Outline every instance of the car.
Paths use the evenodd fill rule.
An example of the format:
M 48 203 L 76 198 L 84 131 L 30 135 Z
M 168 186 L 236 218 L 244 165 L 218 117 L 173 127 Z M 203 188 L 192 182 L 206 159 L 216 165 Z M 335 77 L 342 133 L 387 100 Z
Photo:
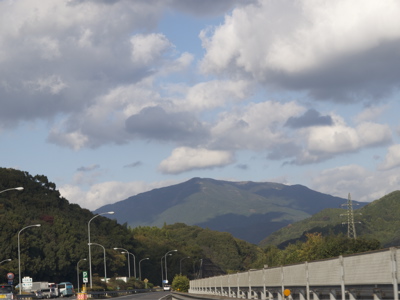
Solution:
M 164 285 L 163 290 L 166 291 L 171 291 L 171 286 L 169 285 Z
M 1 284 L 0 287 L 0 298 L 5 299 L 7 299 L 11 300 L 16 299 L 12 285 L 6 284 Z

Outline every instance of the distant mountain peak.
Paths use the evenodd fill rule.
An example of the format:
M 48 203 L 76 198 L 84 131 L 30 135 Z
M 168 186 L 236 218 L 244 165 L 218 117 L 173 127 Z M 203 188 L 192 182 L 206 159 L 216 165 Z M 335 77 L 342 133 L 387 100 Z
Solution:
M 117 219 L 120 224 L 127 223 L 130 227 L 145 226 L 156 226 L 160 227 L 165 224 L 184 223 L 188 225 L 196 225 L 214 230 L 230 232 L 236 237 L 253 243 L 257 243 L 273 232 L 289 224 L 304 219 L 325 208 L 332 207 L 338 207 L 346 201 L 346 199 L 320 193 L 301 185 L 287 185 L 272 182 L 234 181 L 219 180 L 208 178 L 195 177 L 185 182 L 157 189 L 139 194 L 113 204 L 109 204 L 96 210 L 95 213 L 106 210 L 112 210 L 116 213 L 109 217 Z

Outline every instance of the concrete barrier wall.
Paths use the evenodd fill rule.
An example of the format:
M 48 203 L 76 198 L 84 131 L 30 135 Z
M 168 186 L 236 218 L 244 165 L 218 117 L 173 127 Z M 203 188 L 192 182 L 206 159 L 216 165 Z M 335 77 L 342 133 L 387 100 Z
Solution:
M 400 248 L 391 248 L 377 251 L 346 256 L 340 256 L 335 258 L 279 267 L 261 269 L 214 277 L 194 280 L 190 281 L 190 293 L 217 295 L 222 295 L 228 291 L 232 291 L 232 295 L 237 298 L 242 298 L 246 294 L 246 298 L 275 299 L 283 299 L 283 291 L 288 288 L 297 291 L 298 299 L 310 299 L 310 293 L 314 299 L 318 299 L 318 293 L 329 293 L 329 299 L 361 299 L 357 295 L 365 294 L 365 290 L 371 291 L 373 299 L 399 299 L 398 292 L 398 270 L 400 270 Z M 272 296 L 272 290 L 277 296 Z

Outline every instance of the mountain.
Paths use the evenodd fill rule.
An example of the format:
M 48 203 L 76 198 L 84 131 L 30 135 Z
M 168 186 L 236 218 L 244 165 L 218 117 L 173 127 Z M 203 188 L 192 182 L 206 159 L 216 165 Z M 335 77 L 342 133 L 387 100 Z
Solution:
M 136 264 L 131 262 L 132 275 L 139 269 L 141 259 L 148 258 L 141 266 L 142 275 L 153 284 L 161 285 L 160 260 L 172 249 L 178 250 L 168 258 L 168 268 L 171 280 L 175 274 L 183 273 L 192 279 L 198 276 L 211 276 L 224 274 L 229 271 L 234 272 L 263 267 L 263 250 L 257 246 L 235 238 L 231 234 L 178 223 L 160 228 L 154 227 L 139 227 L 132 229 L 103 216 L 98 216 L 76 204 L 72 204 L 61 196 L 54 183 L 50 182 L 45 175 L 31 175 L 27 172 L 0 167 L 0 250 L 3 262 L 0 267 L 0 277 L 5 278 L 8 273 L 15 274 L 14 284 L 19 283 L 19 262 L 21 262 L 21 276 L 30 276 L 35 281 L 62 282 L 62 281 L 77 282 L 77 265 L 81 260 L 80 270 L 88 270 L 88 261 L 81 261 L 88 257 L 88 230 L 90 225 L 90 242 L 98 244 L 91 249 L 92 265 L 94 288 L 104 290 L 105 286 L 100 281 L 107 270 L 107 277 L 127 276 L 127 255 L 113 249 L 120 247 L 128 250 L 134 257 Z M 97 245 L 103 246 L 106 253 L 107 268 L 104 270 L 103 249 Z M 21 259 L 17 258 L 20 249 Z M 140 287 L 136 281 L 133 286 Z M 24 187 L 16 191 L 15 187 Z M 12 259 L 7 263 L 4 259 Z M 182 264 L 183 258 L 188 258 Z
M 400 191 L 397 190 L 358 209 L 353 208 L 356 236 L 366 238 L 379 240 L 383 247 L 397 246 L 400 245 L 399 229 L 400 227 Z M 290 243 L 294 243 L 298 240 L 305 241 L 305 233 L 319 232 L 325 235 L 331 233 L 335 234 L 342 233 L 346 235 L 348 230 L 347 221 L 347 213 L 346 209 L 324 209 L 311 217 L 289 225 L 275 232 L 260 242 L 259 246 L 264 246 L 273 244 L 283 248 Z
M 93 212 L 98 213 L 111 210 L 116 213 L 111 216 L 121 224 L 125 223 L 132 228 L 139 226 L 155 226 L 160 227 L 164 224 L 183 223 L 230 233 L 237 238 L 256 244 L 275 231 L 292 223 L 305 219 L 326 208 L 339 207 L 348 200 L 314 191 L 302 185 L 286 185 L 268 182 L 234 182 L 217 180 L 205 178 L 193 178 L 185 182 L 139 194 L 113 204 L 106 205 Z

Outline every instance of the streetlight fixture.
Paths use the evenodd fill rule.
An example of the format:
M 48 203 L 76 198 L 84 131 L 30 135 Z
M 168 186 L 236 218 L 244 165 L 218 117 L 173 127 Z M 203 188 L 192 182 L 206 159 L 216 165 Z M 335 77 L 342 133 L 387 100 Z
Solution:
M 132 255 L 133 256 L 134 264 L 133 263 L 134 271 L 134 276 L 135 280 L 137 278 L 136 275 L 136 258 L 134 254 L 130 252 L 120 252 L 123 254 L 128 253 L 128 255 Z
M 180 260 L 180 275 L 182 275 L 182 270 L 181 272 L 182 266 L 182 262 L 184 259 L 191 258 L 189 256 L 187 257 L 185 257 Z
M 84 258 L 80 260 L 79 260 L 77 264 L 77 284 L 78 294 L 79 292 L 79 285 L 80 287 L 79 278 L 79 264 L 81 261 L 85 261 L 88 259 Z
M 13 259 L 5 259 L 7 260 L 0 261 L 0 264 L 2 264 L 2 263 L 11 261 Z
M 171 250 L 166 253 L 164 257 L 165 257 L 165 279 L 168 284 L 167 268 L 167 255 L 172 252 L 176 252 L 179 250 L 174 249 L 176 250 Z
M 11 188 L 0 191 L 0 193 L 1 193 L 12 190 L 16 190 L 20 191 L 24 189 L 23 187 L 14 187 L 16 188 Z
M 121 250 L 125 251 L 120 253 L 125 254 L 125 253 L 127 254 L 128 264 L 128 278 L 132 277 L 131 276 L 130 269 L 130 262 L 129 251 L 123 248 L 118 248 L 116 247 L 112 249 L 117 250 Z
M 105 247 L 103 245 L 95 243 L 88 243 L 89 246 L 94 245 L 96 245 L 102 247 L 104 252 L 104 274 L 105 274 L 104 276 L 105 284 L 107 284 L 106 266 L 106 254 Z
M 106 212 L 98 214 L 91 218 L 88 222 L 88 237 L 89 255 L 89 263 L 90 281 L 90 288 L 92 288 L 92 276 L 91 259 L 91 249 L 90 244 L 91 246 L 90 235 L 90 222 L 95 218 L 101 215 L 108 214 L 114 214 L 114 211 L 108 211 L 110 212 Z
M 42 225 L 40 224 L 33 224 L 35 225 L 30 225 L 23 228 L 18 232 L 18 260 L 19 278 L 19 294 L 22 294 L 22 290 L 21 275 L 21 263 L 20 265 L 21 260 L 20 255 L 20 233 L 24 230 L 31 227 L 39 227 Z
M 143 258 L 145 259 L 141 259 L 139 262 L 139 281 L 141 281 L 141 265 L 140 265 L 143 260 L 149 260 L 149 258 Z

